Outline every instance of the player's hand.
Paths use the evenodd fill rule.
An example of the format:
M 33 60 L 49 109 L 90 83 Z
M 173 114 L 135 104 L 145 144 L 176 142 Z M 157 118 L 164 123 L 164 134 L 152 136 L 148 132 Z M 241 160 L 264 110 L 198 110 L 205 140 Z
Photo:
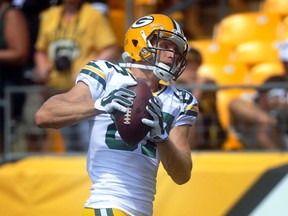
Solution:
M 163 105 L 162 102 L 159 97 L 155 96 L 154 97 L 154 98 L 149 100 L 149 104 L 146 108 L 146 109 L 150 114 L 152 116 L 153 120 L 152 120 L 145 118 L 142 119 L 142 123 L 150 127 L 151 127 L 150 135 L 153 141 L 157 143 L 165 141 L 167 138 L 168 140 L 168 135 L 166 131 L 164 126 L 163 115 L 161 109 Z
M 119 89 L 116 89 L 112 91 L 107 95 L 102 98 L 97 99 L 94 104 L 94 106 L 97 110 L 104 111 L 111 114 L 112 113 L 116 110 L 120 111 L 125 113 L 127 110 L 127 108 L 132 106 L 132 101 L 136 96 L 135 92 L 124 87 L 120 87 Z

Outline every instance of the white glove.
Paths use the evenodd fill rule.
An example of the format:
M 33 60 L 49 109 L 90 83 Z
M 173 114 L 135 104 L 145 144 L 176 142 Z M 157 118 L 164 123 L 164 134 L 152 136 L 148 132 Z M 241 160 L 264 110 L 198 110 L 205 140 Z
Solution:
M 111 114 L 112 113 L 116 110 L 126 113 L 127 109 L 127 108 L 132 106 L 132 101 L 136 96 L 135 92 L 124 87 L 121 87 L 121 88 L 113 90 L 107 95 L 102 98 L 97 99 L 94 104 L 95 109 L 102 111 L 104 111 Z
M 168 140 L 168 135 L 166 131 L 164 126 L 163 115 L 161 109 L 163 105 L 159 97 L 155 96 L 154 97 L 154 98 L 149 100 L 149 104 L 146 108 L 146 109 L 152 117 L 154 119 L 152 120 L 145 118 L 142 119 L 142 123 L 150 127 L 151 127 L 150 135 L 153 141 L 157 143 L 165 141 L 167 138 Z

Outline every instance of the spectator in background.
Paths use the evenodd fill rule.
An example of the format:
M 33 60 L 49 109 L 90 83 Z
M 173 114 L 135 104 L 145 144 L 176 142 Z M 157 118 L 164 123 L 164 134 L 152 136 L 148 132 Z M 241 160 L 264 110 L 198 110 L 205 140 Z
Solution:
M 288 123 L 288 89 L 284 87 L 288 85 L 288 44 L 286 42 L 280 44 L 279 48 L 280 58 L 283 63 L 285 70 L 285 74 L 281 76 L 273 76 L 267 79 L 253 99 L 254 100 L 249 101 L 242 99 L 236 99 L 231 102 L 229 106 L 229 109 L 231 117 L 231 125 L 237 134 L 239 141 L 243 144 L 245 149 L 288 149 L 288 144 L 287 139 L 288 135 L 288 131 L 287 127 Z M 272 84 L 279 84 L 284 83 L 279 87 L 267 88 L 267 85 Z
M 29 56 L 27 64 L 27 69 L 25 72 L 25 77 L 31 81 L 33 84 L 33 75 L 31 71 L 34 66 L 34 59 L 35 45 L 38 33 L 39 27 L 39 16 L 41 12 L 49 7 L 50 5 L 51 0 L 40 0 L 42 1 L 36 0 L 14 0 L 12 4 L 16 6 L 15 7 L 20 9 L 24 15 L 27 21 L 28 28 L 30 33 L 29 35 L 30 43 L 29 52 Z
M 197 122 L 190 129 L 190 136 L 189 140 L 191 149 L 220 149 L 227 136 L 225 131 L 222 127 L 217 116 L 216 105 L 216 91 L 202 90 L 196 87 L 207 84 L 215 84 L 213 81 L 205 77 L 199 77 L 197 74 L 197 70 L 202 63 L 202 57 L 199 51 L 193 48 L 190 48 L 187 54 L 187 66 L 185 70 L 181 76 L 177 80 L 175 84 L 182 85 L 186 85 L 187 88 L 191 90 L 192 94 L 196 97 L 199 103 L 199 110 L 201 111 L 198 116 Z M 190 88 L 194 85 L 193 89 Z
M 95 59 L 105 59 L 111 61 L 115 61 L 118 53 L 115 36 L 109 22 L 103 14 L 94 8 L 88 3 L 83 0 L 63 0 L 61 4 L 50 8 L 42 14 L 40 26 L 40 30 L 36 44 L 35 63 L 35 77 L 39 82 L 52 88 L 57 93 L 66 91 L 74 85 L 75 79 L 81 68 L 89 61 Z M 88 139 L 86 133 L 88 126 L 88 122 L 81 122 L 81 123 L 61 129 L 67 151 L 87 151 Z M 50 97 L 50 94 L 45 97 Z
M 19 86 L 25 84 L 24 79 L 24 68 L 27 62 L 29 54 L 29 34 L 27 24 L 24 17 L 22 12 L 12 6 L 11 1 L 7 0 L 0 0 L 0 98 L 2 99 L 4 95 L 4 91 L 5 87 L 15 85 Z M 15 95 L 18 97 L 12 97 L 12 107 L 11 114 L 16 117 L 22 117 L 22 108 L 25 98 L 23 94 Z M 4 136 L 3 134 L 4 122 L 3 109 L 4 108 L 0 107 L 0 141 L 1 151 L 3 151 Z
M 42 102 L 42 97 L 40 93 L 32 91 L 27 88 L 25 99 L 25 103 L 23 107 L 23 116 L 21 122 L 17 122 L 17 129 L 14 134 L 18 142 L 13 142 L 13 150 L 21 151 L 28 151 L 30 152 L 43 150 L 43 143 L 45 143 L 46 137 L 46 132 L 36 127 L 35 126 L 34 119 L 33 117 L 36 111 L 39 107 Z M 20 9 L 26 18 L 29 31 L 30 47 L 29 55 L 27 63 L 25 68 L 24 77 L 27 84 L 31 86 L 34 84 L 36 84 L 33 75 L 34 61 L 35 45 L 39 29 L 39 16 L 41 12 L 48 8 L 52 2 L 51 0 L 13 0 L 13 4 L 16 8 Z
M 229 108 L 231 123 L 230 123 L 239 140 L 245 149 L 280 149 L 287 148 L 285 143 L 283 130 L 280 128 L 286 125 L 280 124 L 282 121 L 287 121 L 287 108 L 286 110 L 286 120 L 282 117 L 285 113 L 282 108 L 287 105 L 287 90 L 280 88 L 276 88 L 274 89 L 257 91 L 259 92 L 250 102 L 241 98 L 239 99 L 235 99 L 230 103 Z M 275 77 L 267 80 L 266 84 L 276 81 L 283 81 L 283 79 L 279 80 Z

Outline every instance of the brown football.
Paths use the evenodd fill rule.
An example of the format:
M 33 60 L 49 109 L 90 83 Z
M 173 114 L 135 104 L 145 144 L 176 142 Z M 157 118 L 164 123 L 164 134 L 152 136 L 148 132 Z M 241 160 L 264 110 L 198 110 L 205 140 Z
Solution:
M 125 113 L 119 111 L 115 111 L 115 123 L 118 131 L 121 137 L 127 144 L 131 146 L 136 145 L 147 135 L 151 128 L 148 126 L 143 124 L 141 120 L 144 118 L 152 119 L 151 115 L 147 112 L 146 107 L 149 103 L 149 99 L 153 98 L 152 92 L 144 80 L 137 79 L 137 85 L 135 86 L 128 87 L 128 89 L 132 90 L 136 93 L 136 97 L 133 100 L 133 104 L 131 108 Z

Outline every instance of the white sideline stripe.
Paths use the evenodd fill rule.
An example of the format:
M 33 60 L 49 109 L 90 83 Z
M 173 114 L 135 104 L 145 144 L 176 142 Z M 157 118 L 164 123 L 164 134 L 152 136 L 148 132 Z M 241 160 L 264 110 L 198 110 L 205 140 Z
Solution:
M 288 174 L 286 174 L 283 178 L 275 187 L 263 200 L 249 215 L 250 216 L 279 216 L 287 216 L 288 214 Z

